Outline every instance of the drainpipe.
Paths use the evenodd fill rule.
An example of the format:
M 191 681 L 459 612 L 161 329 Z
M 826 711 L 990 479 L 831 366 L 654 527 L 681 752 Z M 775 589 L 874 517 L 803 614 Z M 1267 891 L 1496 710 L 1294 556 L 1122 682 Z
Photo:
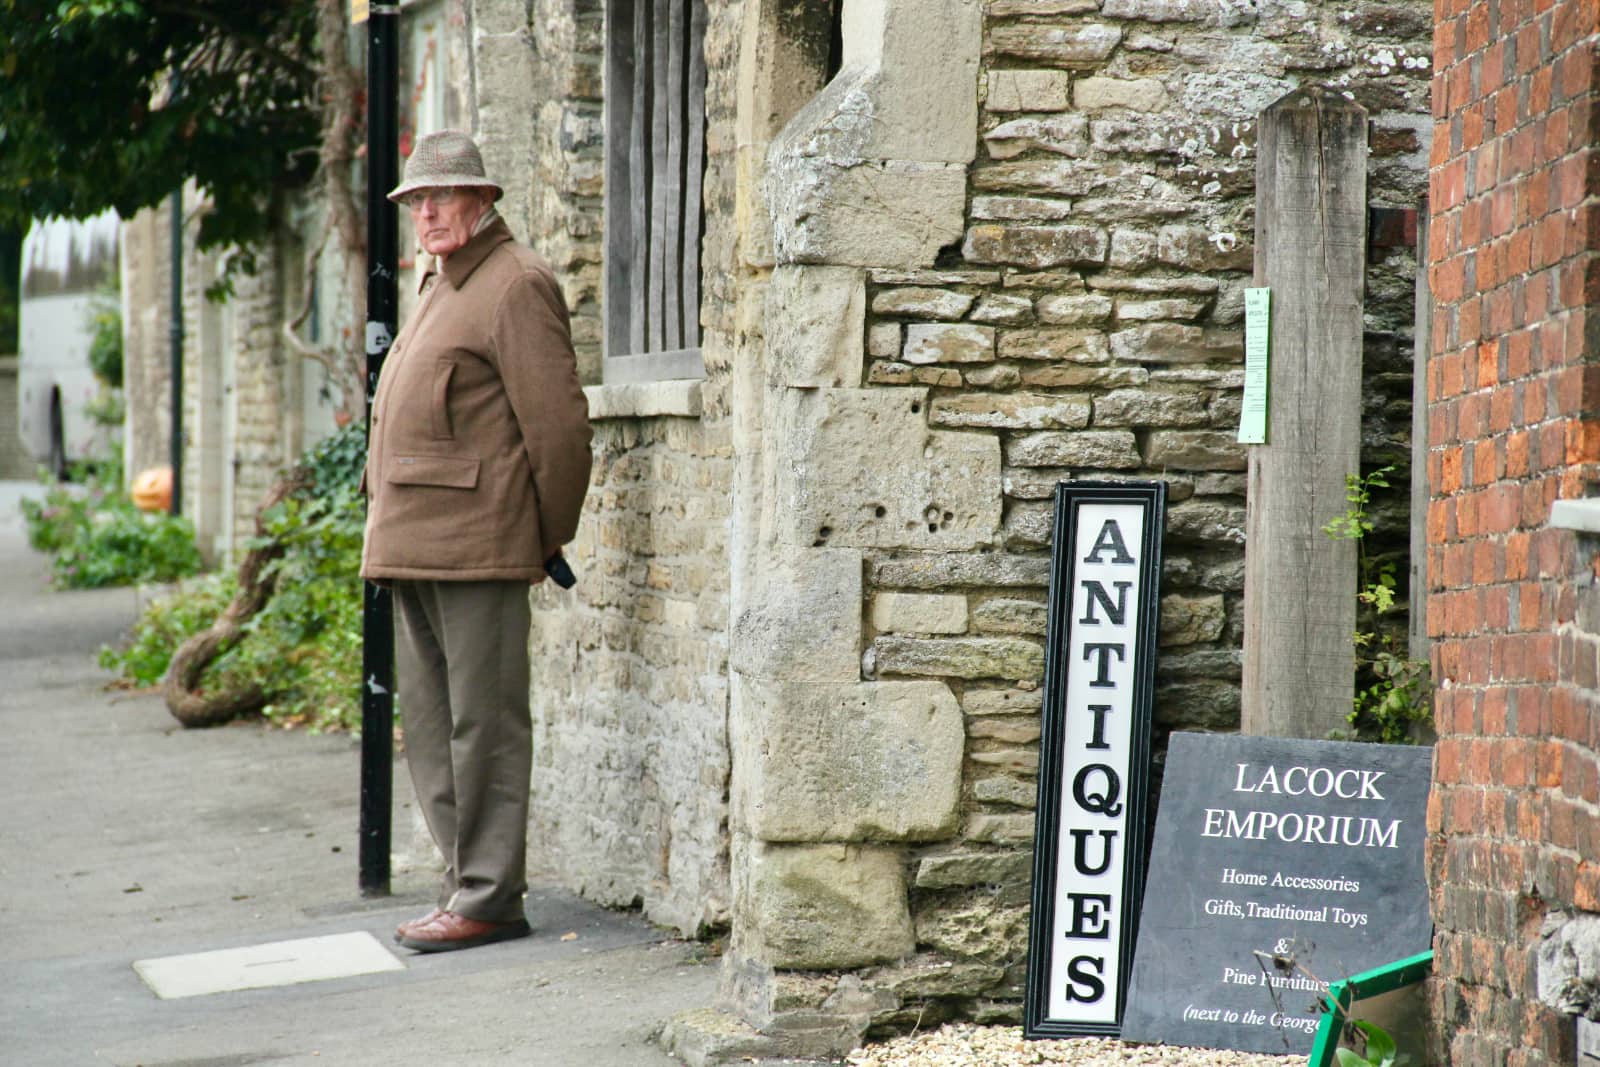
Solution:
M 169 461 L 172 472 L 171 484 L 170 513 L 175 516 L 182 515 L 183 434 L 184 351 L 183 300 L 183 198 L 181 185 L 170 196 L 171 275 L 170 314 L 170 414 Z

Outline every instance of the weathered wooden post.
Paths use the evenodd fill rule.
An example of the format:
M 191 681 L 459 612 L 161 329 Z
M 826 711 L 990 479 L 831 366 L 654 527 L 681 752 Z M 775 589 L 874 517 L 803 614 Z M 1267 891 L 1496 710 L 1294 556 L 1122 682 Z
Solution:
M 1419 206 L 1416 245 L 1416 306 L 1414 324 L 1411 491 L 1410 499 L 1409 657 L 1426 663 L 1430 650 L 1426 614 L 1428 577 L 1426 532 L 1429 500 L 1429 486 L 1427 470 L 1428 444 L 1428 409 L 1427 367 L 1430 353 L 1433 304 L 1428 274 L 1428 206 L 1425 198 Z
M 1346 475 L 1358 473 L 1366 222 L 1367 114 L 1362 107 L 1331 90 L 1308 88 L 1289 93 L 1262 113 L 1258 125 L 1255 285 L 1271 289 L 1270 380 L 1267 443 L 1249 448 L 1242 726 L 1244 733 L 1315 738 L 1344 726 L 1353 700 L 1356 545 L 1328 537 L 1320 528 L 1346 511 Z

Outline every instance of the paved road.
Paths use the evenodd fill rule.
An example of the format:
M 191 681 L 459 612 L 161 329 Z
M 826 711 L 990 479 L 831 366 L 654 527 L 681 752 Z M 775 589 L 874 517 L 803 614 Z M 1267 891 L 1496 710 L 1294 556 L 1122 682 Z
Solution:
M 12 1067 L 242 1067 L 246 1065 L 652 1067 L 674 1063 L 650 1041 L 668 1016 L 713 1002 L 716 967 L 700 945 L 674 941 L 634 916 L 593 908 L 554 886 L 538 885 L 527 902 L 534 938 L 460 953 L 418 957 L 397 948 L 404 970 L 273 988 L 162 1001 L 145 986 L 131 965 L 137 960 L 367 930 L 387 944 L 396 922 L 428 908 L 434 876 L 418 864 L 396 870 L 393 897 L 364 901 L 356 890 L 357 745 L 350 738 L 279 731 L 253 723 L 202 731 L 181 730 L 157 695 L 106 689 L 108 675 L 93 664 L 97 648 L 118 640 L 139 609 L 135 591 L 56 592 L 47 588 L 45 560 L 26 548 L 15 504 L 27 484 L 0 483 L 0 870 L 0 1063 Z M 397 767 L 395 829 L 402 853 L 415 844 L 406 775 Z

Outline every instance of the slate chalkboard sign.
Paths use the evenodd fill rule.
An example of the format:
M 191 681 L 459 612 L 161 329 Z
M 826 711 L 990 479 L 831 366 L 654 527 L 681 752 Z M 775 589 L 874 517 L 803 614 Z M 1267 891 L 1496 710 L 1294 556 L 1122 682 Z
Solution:
M 1280 1054 L 1309 1053 L 1327 984 L 1430 948 L 1432 939 L 1422 854 L 1431 751 L 1422 747 L 1175 732 L 1169 747 L 1122 1036 L 1124 1040 Z M 1278 966 L 1273 957 L 1294 958 L 1294 968 Z

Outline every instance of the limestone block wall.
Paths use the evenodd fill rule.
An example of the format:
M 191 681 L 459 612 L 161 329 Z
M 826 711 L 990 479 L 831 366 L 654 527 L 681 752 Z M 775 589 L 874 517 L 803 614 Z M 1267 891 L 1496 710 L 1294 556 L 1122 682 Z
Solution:
M 596 462 L 578 538 L 567 550 L 580 581 L 570 594 L 545 587 L 536 593 L 533 631 L 535 744 L 530 861 L 603 904 L 639 905 L 651 919 L 692 936 L 727 926 L 731 907 L 728 835 L 728 674 L 729 522 L 734 459 L 728 395 L 736 324 L 732 123 L 740 4 L 708 3 L 706 226 L 701 255 L 709 267 L 701 319 L 706 380 L 588 388 Z M 600 379 L 601 122 L 600 97 L 603 8 L 597 1 L 535 3 L 533 82 L 550 87 L 533 112 L 529 241 L 551 258 L 567 292 L 585 381 Z M 479 94 L 495 91 L 479 66 Z
M 486 168 L 507 190 L 499 208 L 516 236 L 551 260 L 572 314 L 573 338 L 583 382 L 601 381 L 601 282 L 603 141 L 602 90 L 604 3 L 600 0 L 451 0 L 451 122 L 474 133 L 483 151 Z
M 1171 488 L 1158 719 L 1162 729 L 1237 725 L 1245 456 L 1233 442 L 1241 381 L 1242 294 L 1252 263 L 1253 118 L 1258 110 L 1307 80 L 1347 87 L 1374 115 L 1373 200 L 1411 207 L 1425 180 L 1430 12 L 1424 5 L 1201 5 L 1160 0 L 859 0 L 842 5 L 842 70 L 824 88 L 814 69 L 833 4 L 730 0 L 709 3 L 702 383 L 691 391 L 594 389 L 597 472 L 574 557 L 578 589 L 538 591 L 534 854 L 583 891 L 691 931 L 733 922 L 724 993 L 747 1021 L 793 1038 L 788 1051 L 836 1050 L 861 1035 L 958 1014 L 996 1020 L 1019 1015 L 1038 736 L 1051 487 L 1060 477 L 1165 478 Z M 579 315 L 589 306 L 588 265 L 598 262 L 598 172 L 586 168 L 598 139 L 599 4 L 464 2 L 480 138 L 504 137 L 531 243 L 555 259 Z M 1410 336 L 1410 251 L 1377 252 L 1370 280 L 1368 370 L 1400 376 Z M 1371 441 L 1401 454 L 1406 395 L 1397 376 L 1369 414 Z M 540 85 L 533 107 L 508 105 Z M 792 104 L 778 85 L 805 87 Z
M 602 89 L 604 5 L 600 0 L 542 0 L 534 5 L 533 25 L 535 54 L 550 60 L 539 64 L 533 99 L 539 102 L 535 120 L 534 173 L 530 213 L 542 223 L 530 230 L 530 240 L 554 265 L 572 314 L 573 339 L 583 381 L 599 382 L 602 353 L 601 285 L 603 138 Z
M 726 739 L 726 480 L 731 459 L 726 445 L 692 417 L 597 419 L 596 468 L 579 540 L 568 550 L 581 580 L 571 593 L 542 588 L 535 597 L 534 746 L 532 856 L 584 895 L 610 905 L 641 905 L 652 920 L 694 935 L 727 922 L 726 797 L 728 766 Z
M 1369 109 L 1376 127 L 1368 196 L 1375 204 L 1414 208 L 1426 182 L 1431 13 L 1427 5 L 1202 5 L 1155 0 L 907 4 L 883 1 L 844 5 L 844 69 L 772 140 L 761 189 L 774 221 L 758 396 L 763 477 L 735 501 L 759 496 L 761 520 L 748 545 L 754 573 L 734 586 L 732 668 L 734 939 L 726 989 L 744 1017 L 799 1051 L 953 1016 L 1018 1019 L 1023 975 L 1053 484 L 1062 479 L 1165 479 L 1170 491 L 1156 716 L 1159 730 L 1238 728 L 1246 455 L 1234 441 L 1242 381 L 1242 290 L 1251 283 L 1255 113 L 1295 87 L 1313 81 L 1346 89 Z M 1366 439 L 1374 462 L 1406 459 L 1414 255 L 1402 246 L 1375 249 L 1369 276 Z M 961 82 L 964 26 L 975 26 L 968 100 L 940 95 Z M 939 82 L 921 80 L 936 50 Z
M 230 512 L 235 546 L 253 535 L 256 509 L 282 471 L 297 459 L 304 444 L 299 407 L 299 387 L 303 372 L 298 357 L 288 352 L 280 332 L 286 315 L 285 293 L 287 264 L 283 243 L 277 240 L 259 249 L 257 273 L 238 280 L 228 311 L 233 316 L 231 352 L 223 356 L 235 360 L 234 449 L 228 460 L 232 467 L 232 505 Z M 189 359 L 196 357 L 191 342 Z
M 186 227 L 183 260 L 183 513 L 195 523 L 198 543 L 211 565 L 227 565 L 254 534 L 255 513 L 270 487 L 310 444 L 332 431 L 339 398 L 325 388 L 326 374 L 289 349 L 281 334 L 284 321 L 298 312 L 302 300 L 303 248 L 288 220 L 254 250 L 255 269 L 232 276 L 232 295 L 221 301 L 209 299 L 206 291 L 219 279 L 224 254 L 217 250 L 201 254 L 194 243 L 203 207 L 192 187 L 185 190 Z M 126 419 L 124 439 L 128 476 L 170 461 L 171 287 L 170 205 L 167 201 L 124 222 L 122 248 Z M 338 298 L 322 285 L 322 321 L 327 335 L 339 329 Z
M 224 473 L 228 468 L 220 425 L 229 412 L 229 401 L 220 385 L 221 355 L 216 328 L 226 313 L 222 306 L 206 301 L 204 291 L 217 267 L 215 255 L 200 256 L 190 247 L 183 258 L 184 322 L 183 424 L 185 435 L 182 476 L 183 511 L 195 524 L 197 545 L 213 565 L 227 556 L 236 527 L 231 516 L 223 513 L 231 508 L 231 497 L 224 484 Z
M 125 220 L 120 244 L 124 343 L 124 387 L 126 402 L 126 419 L 124 429 L 124 461 L 129 480 L 140 471 L 169 462 L 170 391 L 170 306 L 168 298 L 170 270 L 169 208 L 165 202 Z
M 301 392 L 306 374 L 300 356 L 289 351 L 281 333 L 283 321 L 293 312 L 287 307 L 290 276 L 299 266 L 288 253 L 294 242 L 282 232 L 256 249 L 256 270 L 233 279 L 233 295 L 222 305 L 208 300 L 205 289 L 216 279 L 220 257 L 195 251 L 191 227 L 184 263 L 185 367 L 184 513 L 203 527 L 199 516 L 209 508 L 217 541 L 204 547 L 219 560 L 235 558 L 254 531 L 257 508 L 281 473 L 294 463 L 308 443 Z
M 17 430 L 18 378 L 18 358 L 13 355 L 0 355 L 0 479 L 23 480 L 32 478 L 36 473 L 38 464 L 26 451 Z

